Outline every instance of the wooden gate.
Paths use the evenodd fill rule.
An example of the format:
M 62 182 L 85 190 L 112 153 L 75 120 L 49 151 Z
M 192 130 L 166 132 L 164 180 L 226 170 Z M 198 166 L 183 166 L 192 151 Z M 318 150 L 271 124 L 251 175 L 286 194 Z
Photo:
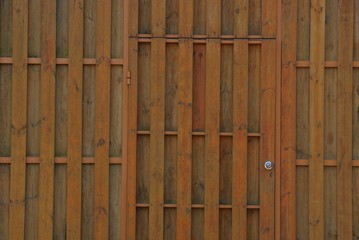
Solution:
M 282 67 L 282 94 L 281 179 L 281 239 L 359 239 L 359 186 L 358 182 L 359 172 L 359 140 L 358 136 L 359 126 L 359 91 L 359 1 L 349 0 L 332 1 L 316 0 L 289 0 L 283 2 Z
M 127 239 L 274 239 L 275 198 L 274 169 L 266 170 L 263 165 L 268 160 L 275 162 L 276 123 L 277 61 L 277 25 L 276 17 L 277 1 L 197 1 L 133 0 L 130 9 L 130 34 L 129 73 L 131 80 L 129 87 L 129 112 L 127 210 Z

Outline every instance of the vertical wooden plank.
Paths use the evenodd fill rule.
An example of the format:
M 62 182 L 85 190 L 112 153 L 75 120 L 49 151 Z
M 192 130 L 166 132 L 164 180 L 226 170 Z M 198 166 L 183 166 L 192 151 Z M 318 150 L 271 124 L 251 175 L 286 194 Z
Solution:
M 176 239 L 191 239 L 191 205 L 192 161 L 192 127 L 193 85 L 192 81 L 193 75 L 193 41 L 189 40 L 181 40 L 179 43 L 179 58 L 178 62 L 179 66 L 178 81 L 178 128 L 177 151 L 177 216 Z M 184 28 L 183 33 L 185 34 L 189 33 Z M 185 1 L 180 0 L 180 3 Z
M 193 110 L 192 118 L 193 116 L 192 125 L 193 131 L 199 131 L 204 132 L 205 126 L 205 108 L 206 104 L 205 100 L 206 82 L 206 45 L 202 44 L 195 44 L 193 47 L 194 52 L 193 53 Z
M 260 115 L 260 127 L 261 131 L 260 148 L 260 164 L 259 168 L 260 176 L 260 209 L 259 223 L 260 225 L 259 232 L 260 239 L 274 239 L 274 208 L 275 204 L 274 199 L 274 169 L 268 171 L 264 168 L 263 164 L 268 160 L 275 162 L 275 102 L 276 90 L 275 86 L 276 80 L 276 44 L 275 40 L 269 40 L 267 41 L 263 41 L 262 46 L 261 64 L 260 101 L 260 106 L 261 110 Z
M 27 119 L 26 115 L 27 85 L 27 59 L 28 49 L 27 45 L 28 33 L 28 0 L 14 0 L 13 3 L 13 44 L 13 55 L 12 78 L 12 84 L 11 88 L 12 92 L 12 120 L 11 151 L 11 155 L 10 190 L 10 202 L 9 225 L 9 239 L 24 239 L 25 203 L 26 155 L 26 128 Z
M 311 21 L 310 14 L 310 9 L 311 3 L 310 5 L 311 0 L 304 0 L 300 1 L 297 1 L 297 35 L 296 34 L 297 40 L 297 60 L 308 61 L 309 61 L 310 57 L 310 19 Z M 284 21 L 287 23 L 292 22 L 293 20 L 291 21 Z M 284 14 L 286 9 L 282 9 Z M 293 8 L 294 10 L 294 5 Z
M 207 0 L 207 23 L 206 28 L 208 37 L 217 38 L 220 36 L 221 32 L 221 1 L 219 0 Z M 204 11 L 204 9 L 201 10 Z
M 234 41 L 233 66 L 233 144 L 232 187 L 233 185 L 232 194 L 232 227 L 232 239 L 247 239 L 247 158 L 247 132 L 248 126 L 247 122 L 248 118 L 248 41 L 246 40 Z
M 13 0 L 6 0 L 8 1 L 3 1 L 1 2 L 0 15 L 0 43 L 1 41 L 0 50 L 0 56 L 3 57 L 11 57 L 12 55 L 13 49 L 13 17 L 13 13 L 12 8 L 13 4 Z
M 54 183 L 54 222 L 53 239 L 60 240 L 64 240 L 68 238 L 67 231 L 66 233 L 67 226 L 66 221 L 67 217 L 68 219 L 66 210 L 67 206 L 67 184 L 68 186 L 67 179 L 67 168 L 66 164 L 55 164 Z M 81 222 L 81 217 L 80 220 Z
M 298 166 L 296 173 L 296 190 L 295 194 L 296 200 L 296 239 L 301 240 L 309 239 L 309 226 L 310 228 L 309 219 L 309 170 L 307 166 Z
M 324 190 L 324 210 L 325 214 L 324 223 L 324 239 L 332 240 L 343 239 L 338 237 L 338 227 L 337 229 L 338 223 L 337 219 L 338 211 L 337 213 L 338 208 L 337 201 L 339 199 L 337 195 L 338 186 L 337 175 L 337 169 L 334 167 L 325 167 L 324 172 L 324 183 L 325 181 Z M 352 213 L 345 217 L 352 219 Z
M 39 201 L 39 197 L 38 199 L 39 193 L 39 165 L 37 164 L 27 164 L 26 169 L 26 190 L 25 223 L 25 239 L 38 239 L 38 230 L 37 232 L 39 221 L 38 223 Z
M 281 178 L 280 218 L 280 222 L 275 224 L 280 224 L 281 229 L 280 236 L 283 239 L 295 239 L 296 235 L 295 221 L 296 221 L 296 167 L 296 82 L 296 75 L 297 41 L 296 35 L 297 33 L 297 0 L 291 0 L 284 3 L 282 12 L 284 21 L 282 26 L 282 46 L 281 81 L 282 87 L 281 98 L 282 96 L 281 105 L 281 148 L 280 153 L 281 157 L 280 180 Z
M 82 166 L 82 199 L 81 222 L 81 240 L 90 240 L 94 239 L 94 233 L 93 229 L 94 221 L 94 180 L 95 182 L 94 173 L 94 165 L 86 164 Z
M 166 1 L 160 0 L 151 0 L 151 30 L 152 36 L 159 37 L 161 37 L 165 36 L 166 32 Z
M 233 35 L 234 33 L 234 16 L 235 12 L 234 7 L 234 0 L 222 0 L 221 3 L 221 35 Z
M 97 60 L 96 75 L 96 87 L 95 120 L 95 176 L 94 223 L 94 239 L 108 239 L 109 219 L 109 145 L 110 101 L 110 64 L 111 32 L 111 0 L 105 0 L 107 1 L 97 2 L 96 23 L 96 56 Z
M 38 239 L 53 239 L 53 205 L 54 183 L 54 174 L 55 118 L 55 83 L 56 61 L 56 13 L 56 2 L 43 0 L 41 8 L 41 35 L 41 78 L 40 89 L 41 87 L 40 104 L 41 108 L 40 113 L 41 117 L 40 138 L 40 158 L 39 181 L 39 205 L 41 206 L 39 209 L 39 234 Z
M 2 223 L 0 226 L 0 238 L 6 240 L 10 239 L 9 236 L 9 217 L 10 195 L 10 164 L 1 164 L 0 167 L 0 189 L 1 193 L 0 198 L 0 222 Z
M 237 38 L 246 38 L 248 37 L 249 23 L 249 0 L 234 0 L 234 36 Z
M 277 35 L 277 0 L 264 0 L 266 1 L 262 1 L 262 37 L 265 38 L 275 38 Z
M 313 240 L 322 239 L 324 238 L 324 170 L 323 166 L 324 152 L 323 140 L 324 136 L 324 56 L 325 44 L 324 40 L 325 28 L 325 0 L 313 0 L 311 3 L 311 14 L 310 37 L 310 94 L 309 98 L 310 103 L 309 112 L 309 177 L 309 225 L 309 239 Z
M 249 35 L 261 35 L 262 31 L 262 0 L 248 0 L 249 2 L 248 6 L 249 16 L 248 14 L 249 18 L 248 20 L 249 24 L 248 31 Z
M 220 42 L 217 38 L 216 40 L 208 40 L 206 48 L 206 108 L 206 116 L 205 127 L 206 131 L 205 144 L 205 205 L 204 228 L 204 235 L 205 239 L 218 239 L 219 234 L 219 142 L 220 120 L 220 50 Z M 212 25 L 210 29 L 215 30 L 211 33 L 215 34 L 217 29 Z
M 67 215 L 66 236 L 70 239 L 80 239 L 81 235 L 81 202 L 82 180 L 82 105 L 83 59 L 83 7 L 84 5 L 83 0 L 77 0 L 69 4 L 69 56 L 68 79 L 68 152 L 67 175 Z
M 122 166 L 117 164 L 111 164 L 110 167 L 110 177 L 109 184 L 110 188 L 109 199 L 110 197 L 109 204 L 109 239 L 112 240 L 123 239 L 119 236 L 121 236 L 121 204 L 122 184 L 121 180 L 122 174 Z
M 193 17 L 194 19 L 193 13 L 193 9 L 194 5 L 193 1 L 181 0 L 179 0 L 179 4 L 178 8 L 179 10 L 178 14 L 179 34 L 180 37 L 191 37 L 193 33 Z
M 12 83 L 11 77 L 12 79 L 12 66 L 0 65 L 0 102 L 3 104 L 0 104 L 0 131 L 2 136 L 0 139 L 0 156 L 5 157 L 11 156 L 11 139 L 12 133 L 11 129 L 12 115 L 11 113 L 12 105 L 11 101 L 12 97 L 12 93 L 11 89 Z
M 352 153 L 353 155 L 352 148 L 353 120 L 352 116 L 353 92 L 353 70 L 352 66 L 353 56 L 353 44 L 354 2 L 353 0 L 347 1 L 341 0 L 339 3 L 339 20 L 338 53 L 338 85 L 337 140 L 337 161 L 338 204 L 338 239 L 351 239 L 353 230 L 352 215 L 353 208 L 352 204 Z
M 166 7 L 166 13 L 165 11 L 166 17 L 166 34 L 178 34 L 179 24 L 179 0 L 173 0 L 169 1 L 165 1 Z
M 128 147 L 127 170 L 127 177 L 128 175 L 127 184 L 127 219 L 126 223 L 127 229 L 127 239 L 134 240 L 136 236 L 136 163 L 137 133 L 137 67 L 137 61 L 138 43 L 136 39 L 131 39 L 129 45 L 129 70 L 131 73 L 131 84 L 128 91 L 129 97 L 129 108 L 133 111 L 129 111 L 128 118 Z
M 151 46 L 151 69 L 151 117 L 150 121 L 151 125 L 150 148 L 150 191 L 149 202 L 150 206 L 149 213 L 149 239 L 157 239 L 159 240 L 163 238 L 163 218 L 164 184 L 164 112 L 165 104 L 164 106 L 165 94 L 165 39 L 153 39 Z
M 206 34 L 207 13 L 207 0 L 195 0 L 197 1 L 193 1 L 193 34 L 198 34 L 202 35 Z

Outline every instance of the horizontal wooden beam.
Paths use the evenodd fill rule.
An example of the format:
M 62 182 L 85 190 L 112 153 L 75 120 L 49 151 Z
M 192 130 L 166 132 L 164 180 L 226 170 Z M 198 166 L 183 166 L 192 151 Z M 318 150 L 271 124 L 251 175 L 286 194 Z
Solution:
M 86 65 L 96 65 L 98 61 L 97 60 L 96 58 L 84 58 L 83 60 L 83 64 Z M 0 57 L 0 64 L 13 64 L 13 58 L 11 57 Z M 56 58 L 56 64 L 59 65 L 68 65 L 69 63 L 69 59 L 67 58 Z M 110 60 L 110 64 L 113 65 L 123 65 L 123 59 L 121 58 L 111 58 Z M 40 65 L 41 63 L 41 58 L 28 58 L 28 64 L 35 65 Z
M 310 61 L 297 61 L 296 63 L 296 67 L 299 68 L 309 68 L 310 64 Z M 327 68 L 337 68 L 338 66 L 338 62 L 336 61 L 325 61 L 324 67 L 325 66 Z M 353 61 L 352 63 L 352 67 L 355 68 L 359 68 L 359 61 Z
M 204 204 L 193 204 L 190 206 L 194 209 L 204 209 Z M 137 202 L 136 207 L 141 208 L 148 208 L 149 206 L 149 204 L 147 203 L 138 203 Z M 163 207 L 166 208 L 176 208 L 177 206 L 177 204 L 163 204 Z M 221 209 L 231 209 L 232 207 L 232 205 L 226 205 L 220 204 L 219 207 Z M 260 209 L 260 206 L 258 205 L 247 205 L 247 209 Z
M 297 159 L 296 161 L 296 165 L 299 166 L 309 166 L 309 160 L 307 159 Z M 337 165 L 337 160 L 324 160 L 324 166 L 329 167 L 336 167 Z M 357 159 L 353 160 L 352 161 L 352 166 L 355 167 L 359 167 L 359 160 Z
M 170 135 L 175 136 L 179 133 L 176 131 L 166 131 L 165 130 L 164 135 Z M 233 136 L 233 133 L 231 132 L 220 132 L 219 136 L 229 136 L 229 137 Z M 151 131 L 140 131 L 140 130 L 136 132 L 138 133 L 136 134 L 141 135 L 150 135 L 151 133 Z M 206 134 L 206 132 L 192 132 L 192 135 L 195 136 L 205 136 Z M 259 133 L 248 133 L 247 136 L 250 137 L 259 137 L 262 135 Z
M 27 157 L 26 162 L 28 164 L 39 164 L 40 162 L 40 157 Z M 55 164 L 67 164 L 68 160 L 68 158 L 66 157 L 55 157 Z M 83 157 L 82 159 L 82 163 L 85 164 L 94 164 L 95 162 L 95 158 L 93 157 Z M 120 157 L 110 157 L 110 164 L 122 164 L 122 158 Z M 11 162 L 11 157 L 0 157 L 0 164 L 10 164 Z

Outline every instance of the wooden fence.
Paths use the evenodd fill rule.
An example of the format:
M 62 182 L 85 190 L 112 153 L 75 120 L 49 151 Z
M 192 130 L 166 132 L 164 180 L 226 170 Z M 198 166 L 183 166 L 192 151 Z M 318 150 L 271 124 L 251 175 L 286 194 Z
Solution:
M 78 0 L 64 1 L 32 0 L 0 0 L 0 239 L 285 239 L 359 239 L 359 136 L 359 0 L 354 0 L 187 0 Z M 263 165 L 269 159 L 275 167 L 267 171 Z

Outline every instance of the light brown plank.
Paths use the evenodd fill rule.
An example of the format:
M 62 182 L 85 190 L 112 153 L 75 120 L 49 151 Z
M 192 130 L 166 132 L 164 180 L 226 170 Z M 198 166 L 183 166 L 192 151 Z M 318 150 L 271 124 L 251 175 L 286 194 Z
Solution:
M 127 170 L 127 210 L 126 233 L 127 231 L 126 239 L 134 240 L 136 236 L 136 159 L 137 137 L 136 131 L 137 131 L 137 68 L 137 61 L 138 43 L 136 39 L 131 39 L 129 45 L 129 69 L 131 73 L 131 84 L 128 91 L 129 97 L 129 108 L 133 111 L 129 111 L 128 120 L 128 147 Z
M 151 9 L 150 7 L 151 13 L 151 30 L 152 36 L 158 37 L 162 37 L 165 36 L 166 32 L 166 5 L 163 0 L 151 0 Z
M 219 37 L 221 33 L 221 1 L 219 0 L 207 0 L 207 23 L 206 28 L 208 37 Z M 205 11 L 205 8 L 203 8 L 202 11 Z
M 10 195 L 10 165 L 8 164 L 3 164 L 1 165 L 0 166 L 0 190 L 2 194 L 0 196 L 0 222 L 2 223 L 0 226 L 0 238 L 5 240 L 9 239 L 9 217 Z
M 309 205 L 309 239 L 313 240 L 322 239 L 324 238 L 324 171 L 323 167 L 324 151 L 324 145 L 323 141 L 324 133 L 324 51 L 325 46 L 324 42 L 325 34 L 325 0 L 313 0 L 311 3 L 311 12 L 310 41 L 310 67 L 309 120 Z
M 352 66 L 353 54 L 353 44 L 354 2 L 353 0 L 341 0 L 339 3 L 339 20 L 338 53 L 338 87 L 337 138 L 337 159 L 338 163 L 337 172 L 337 177 L 338 217 L 338 239 L 351 239 L 353 232 L 353 222 L 352 213 L 353 209 L 352 194 L 353 189 L 352 188 L 352 156 L 353 140 L 352 136 L 353 132 L 353 117 L 352 119 L 353 110 L 352 106 L 353 102 L 353 70 Z
M 150 119 L 151 126 L 150 145 L 150 188 L 149 201 L 150 205 L 149 214 L 149 239 L 163 239 L 163 218 L 164 184 L 164 127 L 165 91 L 165 39 L 155 39 L 151 45 L 151 56 L 153 57 L 151 60 L 151 105 L 150 110 L 151 114 Z
M 179 29 L 179 37 L 191 37 L 193 33 L 193 7 L 194 3 L 191 1 L 183 0 L 179 0 L 178 6 L 179 11 L 178 15 L 179 15 L 178 19 Z
M 281 229 L 280 234 L 283 239 L 295 239 L 296 235 L 295 223 L 296 219 L 296 193 L 296 120 L 296 65 L 295 65 L 297 54 L 296 52 L 297 40 L 296 36 L 297 32 L 297 0 L 292 0 L 283 5 L 283 25 L 282 36 L 283 40 L 282 55 L 282 63 L 281 67 L 282 75 L 281 110 L 281 152 L 280 183 L 281 187 L 280 208 L 280 220 L 279 224 Z
M 234 0 L 234 36 L 237 38 L 244 38 L 248 37 L 249 25 L 249 1 L 247 0 Z
M 193 75 L 193 41 L 189 40 L 182 40 L 179 44 L 179 58 L 178 62 L 179 66 L 178 80 L 178 117 L 177 162 L 177 220 L 176 235 L 177 239 L 191 239 L 191 189 L 192 155 L 192 137 L 191 133 L 192 129 L 192 116 L 193 96 L 192 98 L 193 90 L 193 83 L 192 79 Z
M 247 239 L 247 212 L 246 208 L 247 202 L 247 133 L 248 107 L 248 40 L 242 40 L 240 41 L 235 41 L 233 53 L 233 158 L 232 173 L 233 177 L 232 184 L 232 227 L 232 235 L 233 239 Z
M 68 139 L 67 184 L 67 215 L 66 236 L 71 239 L 80 239 L 81 235 L 81 208 L 82 174 L 82 96 L 83 66 L 82 67 L 83 58 L 83 0 L 77 0 L 69 5 L 69 58 L 68 81 Z
M 262 43 L 261 62 L 260 103 L 260 126 L 262 135 L 260 145 L 260 164 L 259 168 L 260 176 L 260 202 L 261 210 L 259 213 L 259 235 L 260 239 L 274 239 L 274 208 L 275 204 L 274 199 L 274 169 L 268 171 L 264 168 L 263 164 L 268 160 L 275 162 L 275 119 L 276 75 L 276 44 L 275 40 L 269 40 Z
M 40 157 L 39 180 L 39 207 L 39 220 L 38 239 L 53 239 L 53 213 L 54 177 L 55 135 L 55 92 L 56 80 L 55 76 L 56 68 L 56 15 L 53 13 L 56 12 L 56 2 L 42 1 L 41 30 L 41 47 L 41 75 L 40 90 L 41 88 L 40 103 L 41 108 L 40 111 L 41 120 L 40 133 Z
M 27 126 L 26 128 L 27 119 L 26 115 L 27 111 L 26 103 L 27 97 L 27 59 L 28 49 L 27 45 L 28 29 L 28 0 L 13 0 L 13 27 L 13 41 L 12 45 L 13 49 L 12 83 L 11 90 L 12 88 L 12 119 L 11 152 L 12 160 L 10 178 L 10 201 L 9 224 L 9 239 L 24 239 L 25 203 L 25 190 L 26 168 L 26 138 Z
M 277 7 L 278 1 L 276 0 L 265 0 L 267 1 L 262 1 L 262 37 L 265 38 L 275 38 L 277 34 Z
M 205 130 L 206 128 L 205 147 L 205 202 L 204 225 L 204 235 L 205 239 L 218 239 L 219 234 L 219 155 L 219 143 L 220 113 L 220 50 L 221 48 L 219 40 L 208 40 L 206 48 L 206 113 Z
M 97 59 L 96 76 L 95 130 L 95 185 L 94 214 L 94 239 L 108 239 L 109 227 L 109 148 L 110 134 L 109 130 L 110 118 L 110 65 L 111 33 L 111 0 L 107 0 L 100 3 L 98 1 L 96 12 L 96 55 Z

